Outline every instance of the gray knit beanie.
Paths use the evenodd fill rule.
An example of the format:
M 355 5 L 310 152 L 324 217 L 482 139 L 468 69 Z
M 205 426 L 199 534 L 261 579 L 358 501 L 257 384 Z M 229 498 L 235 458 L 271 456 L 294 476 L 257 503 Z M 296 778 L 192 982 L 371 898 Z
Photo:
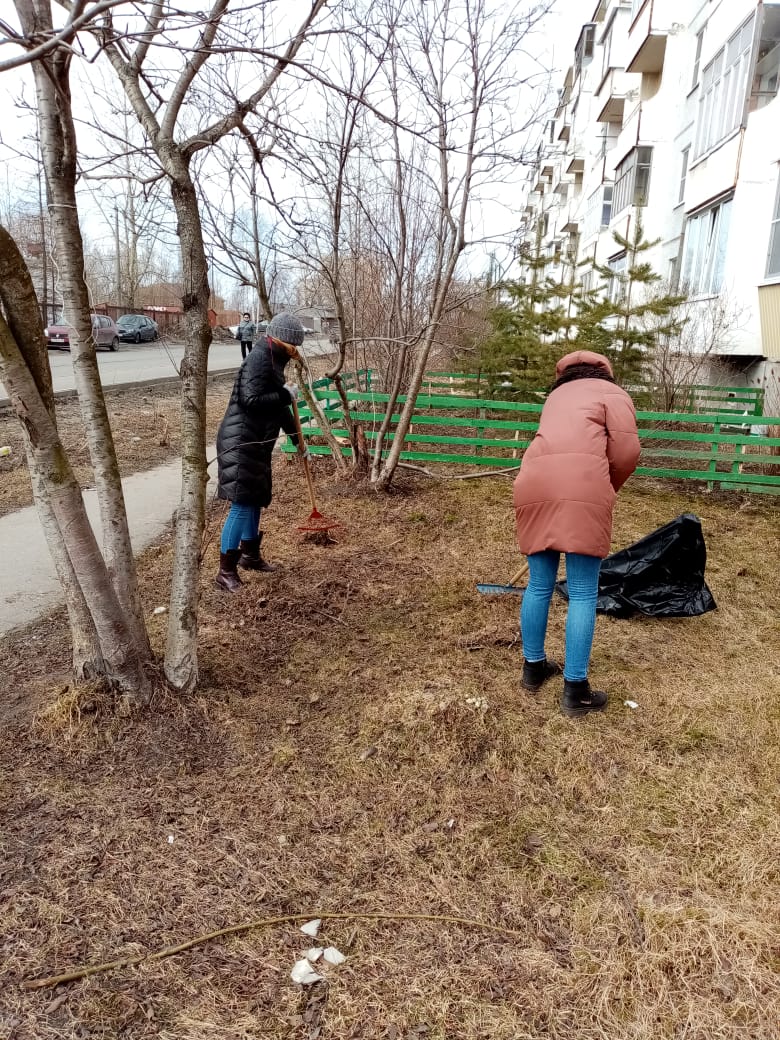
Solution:
M 294 346 L 301 346 L 304 341 L 304 330 L 300 321 L 291 314 L 284 312 L 273 317 L 267 326 L 266 334 L 276 339 Z

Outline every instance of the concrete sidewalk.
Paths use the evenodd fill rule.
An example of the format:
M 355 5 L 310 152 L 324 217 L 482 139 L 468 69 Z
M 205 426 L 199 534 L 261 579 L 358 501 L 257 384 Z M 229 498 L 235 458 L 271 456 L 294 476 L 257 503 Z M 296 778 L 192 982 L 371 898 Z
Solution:
M 36 511 L 34 506 L 0 517 L 0 638 L 15 628 L 29 623 L 64 602 L 60 587 Z M 123 483 L 133 548 L 137 555 L 163 535 L 179 502 L 181 483 L 181 464 L 178 458 L 157 468 L 130 476 Z M 98 504 L 96 492 L 88 489 L 83 495 L 92 526 L 100 541 Z M 209 468 L 210 482 L 207 495 L 213 494 L 216 477 L 216 464 Z M 214 459 L 216 452 L 214 445 L 207 448 L 207 459 Z

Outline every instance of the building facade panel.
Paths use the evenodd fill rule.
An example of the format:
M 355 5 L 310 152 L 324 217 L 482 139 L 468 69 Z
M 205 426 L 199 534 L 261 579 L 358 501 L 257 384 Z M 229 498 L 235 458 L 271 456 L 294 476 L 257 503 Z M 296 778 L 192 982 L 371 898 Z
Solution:
M 572 64 L 561 84 L 558 109 L 539 162 L 556 166 L 540 202 L 528 203 L 526 230 L 536 237 L 544 219 L 544 245 L 559 259 L 570 255 L 580 265 L 589 258 L 616 269 L 622 262 L 613 232 L 625 235 L 641 220 L 647 238 L 658 242 L 646 258 L 660 274 L 682 288 L 704 308 L 717 298 L 733 301 L 734 326 L 718 347 L 721 360 L 732 363 L 734 380 L 780 385 L 780 64 L 780 0 L 601 0 L 582 29 Z

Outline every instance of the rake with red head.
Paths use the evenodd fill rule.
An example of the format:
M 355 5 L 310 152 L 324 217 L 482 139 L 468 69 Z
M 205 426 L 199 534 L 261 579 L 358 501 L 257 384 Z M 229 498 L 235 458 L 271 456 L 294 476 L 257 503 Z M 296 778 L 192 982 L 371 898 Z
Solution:
M 310 535 L 322 535 L 326 541 L 331 530 L 341 526 L 338 522 L 329 520 L 317 508 L 313 482 L 308 458 L 304 455 L 300 455 L 307 483 L 311 507 L 311 512 L 307 521 L 303 524 L 298 525 L 298 530 Z M 298 437 L 301 448 L 305 446 L 299 414 L 296 401 L 292 400 L 291 404 Z

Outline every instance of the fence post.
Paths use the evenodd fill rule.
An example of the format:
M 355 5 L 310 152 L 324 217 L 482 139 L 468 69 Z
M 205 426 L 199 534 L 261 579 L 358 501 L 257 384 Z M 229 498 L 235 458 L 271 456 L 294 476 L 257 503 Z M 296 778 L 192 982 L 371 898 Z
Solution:
M 514 440 L 519 443 L 520 435 L 520 429 L 516 429 L 514 436 Z M 512 452 L 512 458 L 516 460 L 519 456 L 519 452 L 516 447 Z
M 717 461 L 717 454 L 719 445 L 717 441 L 711 442 L 711 457 L 708 468 L 708 474 L 715 474 L 717 471 L 716 467 Z M 720 422 L 716 421 L 713 425 L 713 435 L 718 436 L 720 433 Z M 715 481 L 711 479 L 707 481 L 707 490 L 712 491 L 715 485 Z

